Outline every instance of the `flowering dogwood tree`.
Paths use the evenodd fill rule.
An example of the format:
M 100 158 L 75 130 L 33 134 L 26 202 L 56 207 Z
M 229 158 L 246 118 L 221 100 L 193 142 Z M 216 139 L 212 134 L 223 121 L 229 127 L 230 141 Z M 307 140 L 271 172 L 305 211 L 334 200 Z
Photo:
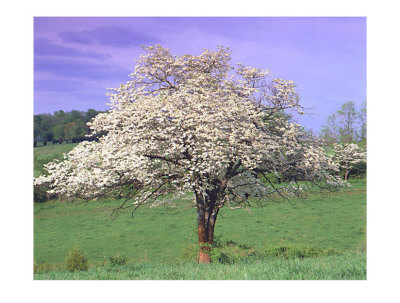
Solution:
M 115 212 L 131 207 L 133 211 L 144 204 L 157 205 L 171 202 L 173 198 L 166 199 L 164 194 L 173 193 L 181 195 L 191 191 L 197 211 L 198 240 L 202 250 L 199 255 L 199 263 L 210 263 L 207 244 L 213 244 L 214 230 L 218 213 L 222 207 L 237 208 L 247 208 L 272 196 L 288 197 L 302 193 L 305 182 L 313 182 L 331 188 L 341 187 L 344 183 L 337 177 L 333 177 L 329 172 L 338 170 L 337 165 L 326 157 L 316 139 L 302 132 L 300 126 L 282 118 L 285 109 L 304 114 L 294 83 L 283 79 L 270 79 L 269 71 L 230 63 L 230 50 L 221 47 L 216 51 L 205 50 L 198 56 L 187 55 L 173 56 L 169 50 L 157 45 L 146 48 L 146 53 L 140 57 L 130 81 L 111 91 L 109 95 L 111 111 L 98 115 L 90 124 L 93 133 L 105 133 L 98 142 L 82 142 L 67 155 L 65 161 L 53 162 L 47 165 L 48 174 L 35 179 L 36 184 L 47 183 L 52 187 L 51 192 L 68 197 L 81 197 L 87 199 L 111 193 L 122 193 L 133 184 L 138 185 L 139 190 L 128 192 L 127 199 Z M 287 182 L 277 187 L 272 180 L 273 176 L 284 178 Z
M 357 144 L 352 143 L 346 144 L 338 143 L 334 143 L 334 150 L 333 161 L 336 162 L 339 167 L 344 170 L 345 174 L 344 176 L 344 180 L 347 181 L 348 175 L 354 166 L 359 163 L 366 162 L 366 152 L 362 152 L 360 148 Z

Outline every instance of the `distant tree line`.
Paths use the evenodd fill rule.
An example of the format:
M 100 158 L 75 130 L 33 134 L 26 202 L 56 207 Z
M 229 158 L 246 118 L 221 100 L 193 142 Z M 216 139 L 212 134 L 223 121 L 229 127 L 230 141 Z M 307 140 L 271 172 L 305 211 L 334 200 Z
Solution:
M 320 136 L 323 140 L 327 149 L 332 151 L 335 157 L 343 157 L 347 149 L 354 149 L 356 145 L 361 153 L 367 151 L 367 132 L 366 109 L 366 100 L 358 109 L 353 101 L 348 101 L 350 102 L 343 103 L 339 109 L 328 117 L 326 122 L 321 131 Z M 344 179 L 357 177 L 360 178 L 366 177 L 367 166 L 366 161 L 355 161 L 351 166 L 351 170 L 342 165 L 341 173 L 344 175 Z
M 86 137 L 89 133 L 89 128 L 86 124 L 100 112 L 90 108 L 87 112 L 73 110 L 69 112 L 64 112 L 63 110 L 55 111 L 54 114 L 42 114 L 34 115 L 34 146 L 37 146 L 40 141 L 42 145 L 46 145 L 51 142 L 53 144 L 62 144 L 63 142 L 76 143 L 86 140 L 90 141 L 96 139 L 96 137 Z

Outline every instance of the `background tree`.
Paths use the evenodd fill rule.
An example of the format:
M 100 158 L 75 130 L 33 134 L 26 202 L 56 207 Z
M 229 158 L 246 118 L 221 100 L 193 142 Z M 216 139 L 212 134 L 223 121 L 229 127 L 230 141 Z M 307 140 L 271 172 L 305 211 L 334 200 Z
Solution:
M 93 109 L 89 109 L 86 113 L 75 110 L 70 111 L 72 112 L 56 111 L 53 115 L 45 114 L 34 115 L 34 140 L 43 142 L 44 139 L 54 144 L 63 140 L 70 142 L 79 142 L 84 140 L 85 136 L 89 134 L 90 130 L 86 124 L 96 116 L 99 112 Z
M 132 208 L 132 215 L 139 207 L 147 204 L 158 205 L 173 203 L 173 198 L 164 194 L 186 195 L 190 191 L 197 211 L 198 241 L 200 246 L 199 263 L 210 263 L 209 247 L 213 242 L 215 225 L 219 211 L 222 207 L 243 208 L 260 205 L 265 199 L 279 196 L 285 198 L 305 192 L 299 181 L 316 183 L 330 189 L 343 187 L 343 182 L 329 173 L 339 169 L 325 154 L 317 139 L 304 133 L 299 126 L 281 118 L 284 110 L 292 110 L 303 113 L 293 82 L 280 79 L 268 79 L 269 72 L 260 69 L 230 64 L 230 50 L 223 48 L 213 51 L 206 50 L 198 56 L 174 56 L 167 50 L 158 45 L 146 48 L 147 53 L 141 56 L 130 81 L 109 93 L 111 111 L 99 114 L 90 124 L 93 134 L 103 133 L 98 142 L 82 142 L 67 155 L 65 161 L 49 163 L 46 167 L 48 175 L 37 178 L 35 184 L 49 183 L 54 188 L 49 192 L 70 197 L 79 197 L 87 199 L 108 194 L 118 194 L 127 198 L 114 212 L 113 216 L 124 209 Z M 276 187 L 270 179 L 270 175 L 278 175 L 288 181 Z M 132 184 L 140 185 L 137 191 L 124 191 Z
M 340 138 L 342 142 L 350 143 L 357 140 L 357 133 L 356 126 L 358 114 L 357 114 L 354 102 L 350 101 L 343 104 L 340 110 L 337 111 L 337 116 L 340 122 L 341 127 L 339 128 Z
M 358 114 L 359 124 L 359 139 L 360 141 L 366 149 L 367 130 L 366 111 L 366 101 L 364 101 Z
M 63 139 L 65 136 L 64 129 L 65 131 L 65 126 L 62 124 L 58 124 L 52 128 L 53 134 L 54 132 L 54 137 L 57 141 L 61 143 Z
M 35 115 L 34 118 L 34 141 L 37 141 L 37 139 L 40 135 L 42 131 L 41 127 L 41 123 L 42 117 L 41 115 Z
M 327 119 L 327 120 L 326 124 L 322 126 L 321 135 L 322 138 L 326 141 L 328 145 L 331 145 L 338 142 L 340 139 L 337 122 L 336 114 L 331 114 Z
M 88 109 L 87 113 L 86 114 L 86 122 L 87 122 L 93 119 L 99 112 L 93 109 Z
M 50 130 L 45 131 L 42 136 L 42 139 L 47 141 L 51 141 L 53 140 L 54 134 L 52 129 L 48 129 Z
M 348 144 L 341 144 L 336 143 L 334 146 L 334 151 L 333 160 L 337 163 L 340 168 L 344 170 L 344 180 L 347 181 L 348 179 L 348 175 L 355 165 L 362 162 L 366 162 L 366 153 L 361 151 L 360 147 L 356 144 L 352 143 Z
M 341 142 L 344 143 L 348 143 L 364 141 L 366 140 L 366 103 L 364 103 L 358 112 L 354 102 L 350 101 L 343 104 L 339 110 L 329 116 L 325 125 L 323 125 L 320 136 L 330 145 Z

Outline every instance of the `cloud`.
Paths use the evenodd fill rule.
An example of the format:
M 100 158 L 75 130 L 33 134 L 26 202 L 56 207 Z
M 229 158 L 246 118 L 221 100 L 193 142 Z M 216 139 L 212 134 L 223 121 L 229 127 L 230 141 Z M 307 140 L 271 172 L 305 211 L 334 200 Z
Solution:
M 34 81 L 34 85 L 35 91 L 47 91 L 64 92 L 68 93 L 79 90 L 85 88 L 85 84 L 84 82 L 80 80 L 68 79 L 40 79 L 39 77 L 35 77 Z
M 94 43 L 99 44 L 115 47 L 123 47 L 138 46 L 142 44 L 155 44 L 161 42 L 161 40 L 154 36 L 141 32 L 137 32 L 128 28 L 116 27 L 99 27 L 92 30 L 74 31 L 68 31 L 62 32 L 58 35 L 63 41 L 89 45 Z
M 39 57 L 35 57 L 34 64 L 35 75 L 38 72 L 46 72 L 63 76 L 65 77 L 82 78 L 93 80 L 102 79 L 128 80 L 128 76 L 132 71 L 114 64 L 105 64 L 98 62 L 90 62 L 83 60 L 61 58 Z
M 53 56 L 76 57 L 80 57 L 98 59 L 106 59 L 112 56 L 108 54 L 104 54 L 92 51 L 86 51 L 71 47 L 63 46 L 55 43 L 48 39 L 44 38 L 36 38 L 34 44 L 34 52 L 35 56 Z

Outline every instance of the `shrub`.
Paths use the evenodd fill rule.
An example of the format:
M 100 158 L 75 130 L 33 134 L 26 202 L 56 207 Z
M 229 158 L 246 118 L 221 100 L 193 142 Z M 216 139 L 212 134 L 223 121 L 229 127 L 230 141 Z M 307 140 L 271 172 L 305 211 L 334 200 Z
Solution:
M 110 266 L 112 266 L 125 265 L 127 262 L 127 258 L 123 256 L 120 256 L 118 252 L 117 253 L 115 256 L 109 256 L 108 258 Z
M 293 258 L 304 258 L 317 257 L 333 255 L 338 253 L 331 249 L 324 249 L 312 246 L 292 246 L 281 246 L 270 248 L 265 249 L 262 254 L 263 256 L 270 257 L 280 257 L 288 259 Z
M 214 239 L 214 243 L 210 247 L 210 253 L 209 251 L 211 262 L 214 263 L 231 264 L 240 261 L 240 260 L 249 256 L 255 254 L 255 250 L 244 244 L 239 244 L 231 240 L 227 241 L 222 241 L 217 235 Z M 193 244 L 188 247 L 184 253 L 183 258 L 185 261 L 194 262 L 198 261 L 198 255 L 200 248 L 198 244 Z
M 367 164 L 366 162 L 362 162 L 354 165 L 348 176 L 350 178 L 357 179 L 366 178 Z
M 48 196 L 47 193 L 48 187 L 44 185 L 40 185 L 42 186 L 34 186 L 34 202 L 38 202 L 38 203 L 47 201 L 48 200 Z
M 77 248 L 73 248 L 73 249 L 69 251 L 68 255 L 65 259 L 65 266 L 66 270 L 73 272 L 76 271 L 86 271 L 88 268 L 88 262 L 83 252 L 81 251 Z
M 199 248 L 198 244 L 191 244 L 187 246 L 182 255 L 182 260 L 185 262 L 196 262 L 198 259 Z
M 230 258 L 221 248 L 217 247 L 213 247 L 210 252 L 210 258 L 212 263 L 217 263 L 228 264 L 233 263 L 233 258 Z

